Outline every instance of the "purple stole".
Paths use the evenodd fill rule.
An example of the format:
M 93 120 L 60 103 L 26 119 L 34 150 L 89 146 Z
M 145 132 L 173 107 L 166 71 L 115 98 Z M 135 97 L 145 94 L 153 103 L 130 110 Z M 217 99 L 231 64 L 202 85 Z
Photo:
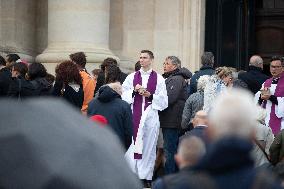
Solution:
M 281 126 L 281 122 L 282 118 L 278 118 L 275 113 L 275 105 L 273 102 L 272 105 L 270 115 L 269 125 L 272 130 L 273 134 L 278 134 L 280 130 Z M 274 95 L 277 97 L 283 97 L 284 95 L 284 74 L 282 74 L 277 84 Z M 272 83 L 272 77 L 264 82 L 264 87 L 266 87 L 270 88 Z M 267 101 L 264 101 L 263 103 L 263 107 L 266 108 L 266 105 Z
M 144 109 L 142 106 L 143 102 L 143 96 L 139 95 L 140 94 L 135 94 L 134 98 L 133 109 L 133 132 L 134 144 L 135 144 L 141 118 L 142 114 L 142 107 L 143 109 L 144 112 L 148 106 L 152 103 L 152 99 L 145 97 L 145 102 Z M 154 71 L 152 71 L 149 77 L 147 84 L 147 91 L 150 92 L 151 95 L 155 93 L 157 82 L 157 73 Z M 138 84 L 142 85 L 142 81 L 141 72 L 139 71 L 137 71 L 134 76 L 133 84 L 134 88 Z M 142 154 L 140 154 L 134 153 L 134 159 L 142 159 Z

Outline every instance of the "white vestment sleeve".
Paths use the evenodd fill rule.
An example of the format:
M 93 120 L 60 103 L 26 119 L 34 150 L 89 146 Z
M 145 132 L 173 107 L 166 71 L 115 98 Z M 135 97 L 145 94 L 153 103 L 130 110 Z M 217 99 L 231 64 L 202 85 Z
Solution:
M 121 94 L 122 100 L 123 100 L 130 104 L 134 103 L 133 102 L 133 99 L 132 94 L 134 89 L 133 85 L 134 73 L 133 73 L 129 75 L 128 75 L 122 85 L 122 96 Z
M 278 105 L 275 105 L 275 113 L 278 118 L 283 118 L 284 116 L 284 97 L 277 97 Z
M 168 98 L 167 93 L 166 86 L 164 78 L 163 79 L 161 75 L 158 75 L 157 82 L 156 90 L 154 94 L 153 93 L 152 107 L 154 110 L 158 110 L 161 111 L 167 108 L 168 106 Z

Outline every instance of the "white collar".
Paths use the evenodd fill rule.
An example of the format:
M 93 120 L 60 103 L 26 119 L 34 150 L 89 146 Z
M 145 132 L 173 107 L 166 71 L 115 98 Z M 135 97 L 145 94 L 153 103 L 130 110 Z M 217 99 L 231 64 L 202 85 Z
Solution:
M 141 75 L 150 75 L 152 71 L 152 69 L 149 70 L 145 72 L 146 71 L 143 71 L 142 67 L 140 70 Z

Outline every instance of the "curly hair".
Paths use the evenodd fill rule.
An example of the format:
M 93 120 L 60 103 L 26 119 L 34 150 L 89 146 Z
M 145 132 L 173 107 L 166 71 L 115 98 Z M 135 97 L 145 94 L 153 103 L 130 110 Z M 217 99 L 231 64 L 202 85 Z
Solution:
M 47 71 L 45 67 L 40 63 L 33 63 L 28 66 L 28 71 L 27 73 L 30 80 L 34 80 L 34 79 L 42 77 L 46 77 L 47 73 Z
M 118 81 L 121 73 L 121 71 L 118 66 L 117 66 L 113 64 L 111 66 L 110 64 L 107 68 L 106 66 L 105 74 L 106 72 L 106 77 L 105 82 L 106 84 L 116 82 Z
M 55 70 L 56 76 L 56 81 L 60 81 L 66 84 L 73 82 L 80 85 L 82 84 L 82 79 L 80 75 L 79 71 L 77 67 L 73 62 L 69 61 L 65 61 L 57 65 L 57 66 Z
M 232 73 L 231 69 L 225 66 L 221 67 L 216 68 L 215 74 L 221 79 L 227 76 L 232 75 Z
M 69 55 L 69 56 L 72 61 L 78 65 L 79 65 L 84 68 L 86 64 L 87 60 L 86 62 L 86 56 L 84 52 L 78 52 L 74 53 Z

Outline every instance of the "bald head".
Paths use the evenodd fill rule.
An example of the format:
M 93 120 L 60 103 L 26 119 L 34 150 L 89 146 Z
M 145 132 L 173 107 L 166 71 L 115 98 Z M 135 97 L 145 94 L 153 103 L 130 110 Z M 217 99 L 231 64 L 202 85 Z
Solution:
M 198 126 L 199 125 L 208 125 L 208 116 L 206 112 L 202 110 L 200 111 L 198 111 L 195 115 L 192 121 L 194 127 Z
M 197 137 L 193 136 L 189 136 L 182 139 L 179 145 L 177 153 L 175 157 L 176 162 L 180 169 L 187 166 L 192 166 L 196 164 L 202 156 L 206 153 L 206 149 L 205 145 L 201 139 Z
M 249 65 L 252 66 L 258 67 L 262 69 L 263 69 L 263 59 L 258 55 L 254 55 L 250 58 Z

